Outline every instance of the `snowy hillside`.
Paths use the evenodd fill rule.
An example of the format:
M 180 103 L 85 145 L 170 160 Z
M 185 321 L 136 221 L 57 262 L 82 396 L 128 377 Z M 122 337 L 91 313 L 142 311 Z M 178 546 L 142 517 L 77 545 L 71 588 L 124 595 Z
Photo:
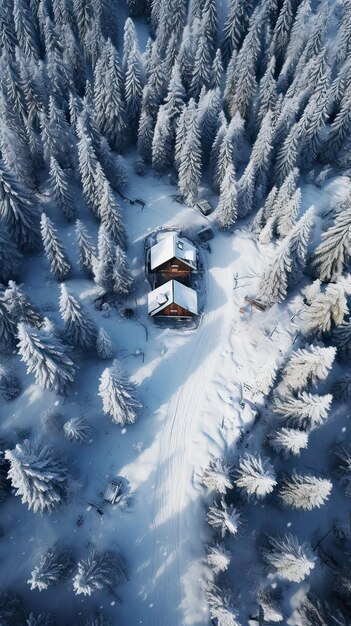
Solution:
M 349 505 L 351 490 L 351 442 L 349 432 L 351 385 L 350 257 L 351 251 L 351 1 L 340 0 L 2 0 L 0 18 L 0 626 L 249 626 L 279 623 L 294 626 L 349 626 L 351 622 L 351 525 Z M 149 249 L 172 232 L 174 249 L 151 268 Z

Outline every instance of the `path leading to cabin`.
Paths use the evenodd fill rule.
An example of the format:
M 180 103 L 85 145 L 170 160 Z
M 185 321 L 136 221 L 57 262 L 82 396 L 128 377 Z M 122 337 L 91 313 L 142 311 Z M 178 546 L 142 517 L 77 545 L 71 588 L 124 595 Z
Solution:
M 207 446 L 206 436 L 202 434 L 202 415 L 207 403 L 207 391 L 214 378 L 219 357 L 230 332 L 232 314 L 233 260 L 233 238 L 217 235 L 211 245 L 214 251 L 209 257 L 209 266 L 207 280 L 207 299 L 205 312 L 199 330 L 189 335 L 184 358 L 180 383 L 170 399 L 166 418 L 159 439 L 159 457 L 156 471 L 154 509 L 154 516 L 151 529 L 152 559 L 150 566 L 150 588 L 148 600 L 151 608 L 147 622 L 148 626 L 180 626 L 184 624 L 203 626 L 208 623 L 206 605 L 201 584 L 197 574 L 195 563 L 203 553 L 201 542 L 201 528 L 204 522 L 199 500 L 200 494 L 193 484 L 193 476 L 196 469 L 194 454 L 196 445 Z

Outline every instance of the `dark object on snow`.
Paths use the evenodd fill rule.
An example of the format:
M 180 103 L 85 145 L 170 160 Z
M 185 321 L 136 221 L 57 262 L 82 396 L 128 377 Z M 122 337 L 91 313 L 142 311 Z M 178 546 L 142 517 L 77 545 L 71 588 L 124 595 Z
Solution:
M 117 504 L 120 499 L 122 494 L 122 490 L 123 486 L 122 481 L 118 480 L 114 480 L 116 481 L 111 481 L 106 485 L 104 493 L 104 500 L 111 503 L 112 504 Z
M 264 311 L 266 310 L 266 306 L 254 299 L 252 299 L 247 296 L 246 295 L 244 299 L 245 301 L 245 302 L 258 309 L 259 310 Z
M 207 200 L 198 200 L 195 205 L 198 210 L 204 215 L 206 216 L 210 214 L 214 211 L 214 209 L 210 202 Z
M 123 308 L 122 315 L 123 317 L 129 319 L 133 317 L 134 317 L 134 313 L 133 309 L 129 308 L 125 308 L 124 310 Z
M 141 206 L 143 211 L 143 209 L 146 204 L 144 200 L 138 198 L 134 199 L 135 200 L 129 198 L 125 195 L 119 190 L 116 190 L 119 196 L 124 200 L 128 201 L 130 205 L 134 205 L 137 204 Z
M 214 234 L 212 229 L 210 227 L 206 227 L 199 231 L 198 234 L 198 239 L 202 242 L 204 243 L 213 238 L 214 238 Z

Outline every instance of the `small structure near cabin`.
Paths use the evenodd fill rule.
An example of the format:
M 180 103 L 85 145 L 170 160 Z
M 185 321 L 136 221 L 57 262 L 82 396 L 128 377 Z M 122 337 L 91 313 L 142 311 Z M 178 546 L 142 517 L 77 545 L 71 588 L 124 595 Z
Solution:
M 150 316 L 165 317 L 172 317 L 180 319 L 186 319 L 198 314 L 197 292 L 193 289 L 176 280 L 170 280 L 166 283 L 161 285 L 148 294 L 148 312 Z
M 198 260 L 197 257 L 197 251 L 190 241 L 180 237 L 175 233 L 171 233 L 166 237 L 157 242 L 150 250 L 150 270 L 155 274 L 155 285 L 156 287 L 166 282 L 171 279 L 175 278 L 188 286 L 190 285 L 190 276 L 191 272 L 197 271 Z

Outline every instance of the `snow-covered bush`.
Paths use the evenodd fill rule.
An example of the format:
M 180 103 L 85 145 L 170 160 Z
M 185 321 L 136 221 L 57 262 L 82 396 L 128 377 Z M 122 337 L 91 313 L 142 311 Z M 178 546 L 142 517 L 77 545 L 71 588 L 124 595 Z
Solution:
M 276 397 L 274 401 L 274 410 L 281 418 L 285 420 L 288 425 L 308 430 L 312 430 L 324 423 L 327 418 L 332 400 L 332 394 L 327 394 L 322 396 L 305 392 L 301 392 L 296 397 L 290 393 L 283 397 Z
M 235 508 L 233 504 L 229 505 L 225 502 L 224 498 L 222 498 L 219 504 L 216 500 L 211 508 L 210 506 L 207 516 L 207 522 L 221 533 L 222 538 L 224 538 L 226 533 L 237 535 L 241 522 L 241 515 Z
M 209 605 L 211 618 L 216 621 L 217 626 L 241 626 L 238 620 L 238 611 L 234 604 L 232 595 L 230 591 L 221 589 L 212 584 L 207 587 L 207 598 Z
M 279 495 L 285 505 L 297 509 L 311 510 L 322 506 L 329 497 L 332 489 L 332 484 L 329 480 L 316 477 L 312 475 L 303 475 L 295 472 L 289 477 L 284 477 L 279 491 Z
M 286 385 L 294 391 L 302 390 L 309 384 L 314 384 L 326 378 L 332 366 L 336 353 L 336 349 L 332 347 L 323 347 L 312 345 L 307 348 L 298 350 L 292 353 L 291 357 L 284 370 L 283 375 L 283 379 Z
M 103 372 L 100 379 L 99 392 L 103 402 L 103 409 L 104 413 L 111 416 L 113 421 L 121 425 L 133 423 L 141 410 L 142 406 L 137 397 L 136 388 L 135 384 L 131 382 L 119 363 L 115 360 L 110 368 L 106 368 Z
M 273 491 L 276 481 L 274 469 L 267 459 L 263 459 L 248 453 L 240 458 L 239 465 L 235 472 L 234 484 L 240 489 L 241 489 L 250 497 L 254 496 L 258 498 L 262 498 Z
M 223 544 L 217 543 L 211 546 L 208 546 L 207 551 L 208 551 L 207 560 L 208 564 L 216 575 L 227 570 L 229 566 L 231 559 L 231 553 L 227 550 Z
M 268 545 L 262 551 L 263 558 L 276 575 L 293 582 L 300 582 L 308 576 L 315 565 L 315 557 L 310 546 L 306 544 L 300 545 L 297 538 L 291 534 L 287 534 L 282 537 L 275 537 L 269 536 L 267 539 Z
M 76 367 L 67 354 L 65 347 L 59 339 L 52 331 L 49 324 L 41 329 L 34 329 L 23 323 L 18 324 L 19 353 L 27 367 L 27 372 L 35 374 L 35 382 L 43 388 L 55 392 L 59 394 L 66 395 L 73 382 L 76 370 Z
M 99 358 L 104 359 L 109 359 L 113 358 L 114 354 L 113 344 L 111 339 L 107 332 L 101 327 L 99 327 L 96 343 L 96 351 Z
M 45 590 L 59 582 L 66 580 L 70 575 L 73 570 L 74 560 L 70 550 L 59 546 L 53 546 L 43 553 L 39 559 L 38 563 L 31 572 L 31 576 L 27 582 L 30 586 L 31 590 L 37 589 L 40 591 Z
M 279 623 L 284 621 L 284 616 L 279 604 L 280 599 L 279 594 L 275 590 L 263 589 L 258 593 L 257 600 L 260 609 L 263 615 L 264 622 L 271 623 Z
M 60 308 L 60 313 L 65 325 L 64 333 L 67 342 L 84 349 L 89 350 L 96 346 L 97 330 L 95 323 L 83 309 L 81 305 L 78 301 L 67 289 L 66 285 L 61 283 Z
M 71 441 L 79 444 L 88 442 L 91 436 L 92 432 L 92 428 L 88 422 L 84 418 L 79 416 L 75 416 L 70 419 L 64 423 L 63 428 L 65 436 Z
M 10 464 L 8 475 L 16 494 L 20 496 L 23 503 L 27 504 L 29 509 L 42 513 L 46 512 L 50 513 L 66 499 L 70 488 L 70 472 L 59 453 L 50 446 L 43 445 L 25 440 L 22 444 L 17 444 L 14 449 L 5 451 L 5 458 Z
M 18 377 L 14 375 L 11 365 L 7 364 L 0 363 L 0 395 L 5 399 L 3 400 L 9 401 L 17 397 L 20 393 L 20 381 Z
M 90 596 L 95 591 L 104 589 L 111 590 L 120 582 L 126 580 L 126 575 L 119 557 L 110 553 L 99 553 L 92 551 L 86 559 L 81 559 L 78 563 L 78 571 L 73 579 L 73 587 L 77 596 L 81 594 Z
M 225 494 L 227 490 L 233 488 L 232 478 L 231 480 L 232 472 L 232 466 L 229 461 L 222 457 L 223 458 L 215 458 L 211 460 L 209 466 L 205 469 L 202 482 L 208 489 L 217 491 L 221 494 Z
M 269 435 L 269 442 L 271 446 L 276 452 L 281 453 L 287 458 L 290 454 L 296 455 L 300 455 L 302 449 L 306 449 L 308 445 L 308 433 L 303 431 L 291 428 L 280 428 Z

